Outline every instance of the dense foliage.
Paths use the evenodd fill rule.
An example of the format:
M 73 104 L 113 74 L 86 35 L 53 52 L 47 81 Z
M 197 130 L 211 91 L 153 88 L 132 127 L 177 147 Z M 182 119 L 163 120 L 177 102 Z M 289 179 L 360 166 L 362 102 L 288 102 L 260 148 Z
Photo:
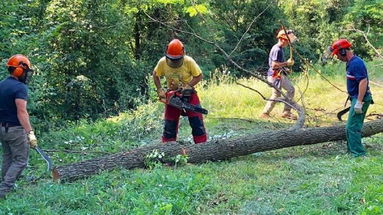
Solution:
M 2 68 L 0 72 L 0 77 L 4 78 L 8 74 L 3 66 L 10 55 L 21 52 L 30 58 L 37 72 L 31 85 L 31 97 L 30 108 L 34 123 L 45 130 L 63 120 L 76 120 L 116 114 L 121 111 L 133 108 L 148 97 L 148 78 L 158 59 L 162 56 L 167 43 L 176 36 L 185 42 L 187 53 L 194 57 L 201 66 L 207 78 L 210 71 L 216 70 L 220 71 L 232 67 L 222 53 L 212 45 L 190 34 L 196 34 L 219 45 L 237 62 L 245 68 L 256 71 L 264 71 L 267 66 L 267 57 L 270 47 L 276 42 L 274 36 L 282 24 L 297 31 L 300 41 L 296 48 L 302 55 L 313 61 L 317 61 L 328 45 L 336 38 L 347 37 L 351 39 L 358 54 L 371 58 L 379 54 L 382 46 L 383 4 L 380 0 L 327 0 L 323 1 L 317 0 L 302 1 L 292 0 L 277 1 L 249 0 L 204 0 L 194 1 L 172 0 L 37 0 L 23 1 L 0 1 L 0 56 Z M 248 76 L 232 68 L 231 73 L 237 76 Z M 296 65 L 298 72 L 301 62 Z M 260 14 L 261 15 L 252 23 L 253 19 Z

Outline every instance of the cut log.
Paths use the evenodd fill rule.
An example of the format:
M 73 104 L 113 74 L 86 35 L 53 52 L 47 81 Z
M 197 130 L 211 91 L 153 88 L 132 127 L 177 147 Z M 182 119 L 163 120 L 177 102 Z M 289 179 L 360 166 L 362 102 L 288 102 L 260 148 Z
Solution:
M 93 175 L 106 170 L 110 170 L 120 167 L 128 169 L 139 168 L 145 167 L 145 156 L 156 150 L 165 154 L 164 162 L 168 162 L 178 154 L 187 154 L 189 163 L 198 163 L 210 161 L 224 160 L 235 157 L 265 151 L 295 146 L 315 144 L 332 141 L 345 140 L 345 125 L 340 126 L 311 128 L 306 128 L 294 130 L 284 130 L 272 131 L 228 139 L 211 141 L 203 144 L 183 145 L 176 143 L 158 144 L 140 147 L 130 151 L 101 157 L 76 163 L 61 166 L 57 166 L 52 172 L 54 180 L 71 181 Z M 365 123 L 362 134 L 365 137 L 383 132 L 383 120 L 376 120 Z

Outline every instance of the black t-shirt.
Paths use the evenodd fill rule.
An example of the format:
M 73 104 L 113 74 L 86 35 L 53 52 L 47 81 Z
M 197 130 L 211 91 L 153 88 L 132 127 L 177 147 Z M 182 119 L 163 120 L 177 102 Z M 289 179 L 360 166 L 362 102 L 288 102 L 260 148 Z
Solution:
M 0 122 L 5 122 L 16 125 L 20 125 L 20 123 L 17 117 L 17 110 L 16 106 L 15 99 L 22 99 L 27 100 L 28 98 L 28 89 L 26 85 L 12 77 L 9 77 L 0 82 Z

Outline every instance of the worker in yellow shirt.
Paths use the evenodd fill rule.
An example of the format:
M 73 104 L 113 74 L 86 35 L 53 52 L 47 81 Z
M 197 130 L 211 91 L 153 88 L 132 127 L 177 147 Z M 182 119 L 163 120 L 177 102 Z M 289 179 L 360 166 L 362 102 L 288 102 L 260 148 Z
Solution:
M 183 89 L 193 89 L 187 99 L 190 104 L 200 107 L 200 102 L 197 93 L 194 89 L 194 86 L 202 80 L 203 76 L 200 68 L 193 58 L 185 54 L 184 45 L 179 39 L 173 39 L 168 45 L 166 51 L 166 55 L 159 60 L 153 72 L 153 78 L 157 91 L 158 97 L 161 99 L 166 99 L 167 95 L 172 91 Z M 162 138 L 162 142 L 177 141 L 177 135 L 180 115 L 188 116 L 189 122 L 192 129 L 193 140 L 196 144 L 208 141 L 207 140 L 207 134 L 204 126 L 202 113 L 190 111 L 184 111 L 170 105 L 166 104 L 165 109 L 165 116 L 164 129 Z M 167 86 L 168 90 L 164 90 L 161 85 L 160 77 L 166 77 Z

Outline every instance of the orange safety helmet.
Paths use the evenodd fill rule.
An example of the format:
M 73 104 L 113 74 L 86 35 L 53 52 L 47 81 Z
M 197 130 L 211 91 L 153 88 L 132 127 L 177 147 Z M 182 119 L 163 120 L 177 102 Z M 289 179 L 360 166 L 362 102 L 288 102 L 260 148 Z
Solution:
M 276 38 L 280 39 L 281 38 L 286 40 L 290 40 L 291 43 L 295 42 L 297 39 L 297 37 L 295 35 L 293 30 L 287 30 L 281 29 L 278 33 L 276 37 Z M 287 36 L 286 34 L 287 32 Z
M 184 55 L 184 46 L 182 42 L 178 39 L 174 39 L 168 44 L 166 52 L 166 57 L 171 60 L 176 60 L 181 59 Z
M 339 53 L 342 55 L 346 55 L 344 49 L 347 49 L 353 46 L 352 45 L 347 39 L 340 39 L 336 41 L 331 45 L 330 50 L 333 56 Z
M 10 67 L 14 68 L 12 74 L 17 77 L 21 77 L 22 76 L 24 71 L 27 70 L 31 70 L 31 65 L 29 59 L 25 56 L 20 54 L 16 54 L 9 58 L 9 59 L 6 65 L 8 68 Z

